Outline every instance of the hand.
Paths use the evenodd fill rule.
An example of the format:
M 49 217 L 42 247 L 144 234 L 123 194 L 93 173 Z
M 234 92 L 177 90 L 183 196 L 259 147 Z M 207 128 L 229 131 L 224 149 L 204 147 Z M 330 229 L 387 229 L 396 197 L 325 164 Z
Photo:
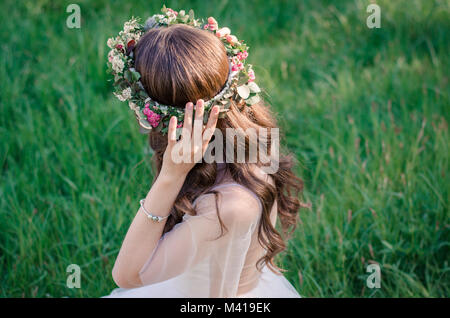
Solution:
M 160 175 L 173 180 L 173 178 L 185 178 L 189 171 L 201 160 L 214 133 L 218 118 L 219 112 L 219 106 L 214 106 L 211 110 L 210 115 L 206 127 L 203 127 L 204 101 L 199 99 L 195 107 L 195 113 L 194 124 L 192 128 L 193 107 L 195 106 L 190 102 L 186 104 L 183 128 L 182 129 L 181 138 L 177 143 L 176 135 L 177 118 L 173 116 L 170 120 L 168 131 L 168 144 L 163 157 L 163 161 Z

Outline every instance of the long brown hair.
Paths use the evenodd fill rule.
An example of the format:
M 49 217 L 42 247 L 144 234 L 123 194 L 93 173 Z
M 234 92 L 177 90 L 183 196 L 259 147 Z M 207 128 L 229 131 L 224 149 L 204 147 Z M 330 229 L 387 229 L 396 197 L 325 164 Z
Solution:
M 163 28 L 151 29 L 142 37 L 135 48 L 136 66 L 142 77 L 141 81 L 149 96 L 161 103 L 184 108 L 186 103 L 190 101 L 194 102 L 200 99 L 208 100 L 221 90 L 228 77 L 229 64 L 225 48 L 219 39 L 209 32 L 189 26 L 179 24 Z M 258 239 L 261 245 L 267 249 L 266 255 L 257 261 L 257 269 L 265 262 L 270 268 L 282 269 L 273 263 L 275 255 L 286 249 L 285 242 L 296 228 L 298 212 L 301 205 L 299 196 L 303 188 L 303 182 L 292 173 L 293 156 L 280 154 L 279 167 L 276 173 L 271 174 L 274 185 L 264 181 L 252 171 L 250 163 L 227 163 L 226 168 L 236 182 L 247 187 L 259 197 L 263 207 L 261 220 L 258 226 Z M 184 214 L 197 214 L 191 202 L 204 193 L 214 193 L 217 200 L 218 192 L 209 190 L 215 182 L 217 175 L 217 165 L 212 163 L 199 162 L 189 173 L 181 190 L 176 199 L 163 233 L 170 231 L 177 223 L 181 222 Z M 265 128 L 269 131 L 267 142 L 271 141 L 270 128 L 277 128 L 276 121 L 268 106 L 262 101 L 249 107 L 231 100 L 231 107 L 224 118 L 219 119 L 217 126 L 225 137 L 227 128 L 240 128 L 244 131 L 248 128 Z M 163 155 L 167 145 L 167 137 L 152 131 L 149 138 L 150 145 L 154 151 L 154 161 L 157 174 L 160 172 Z M 282 227 L 283 237 L 273 226 L 270 219 L 270 212 L 276 199 L 278 207 L 278 215 Z M 249 136 L 244 136 L 247 152 L 250 141 Z M 217 211 L 223 234 L 224 226 Z M 226 152 L 223 155 L 226 162 Z

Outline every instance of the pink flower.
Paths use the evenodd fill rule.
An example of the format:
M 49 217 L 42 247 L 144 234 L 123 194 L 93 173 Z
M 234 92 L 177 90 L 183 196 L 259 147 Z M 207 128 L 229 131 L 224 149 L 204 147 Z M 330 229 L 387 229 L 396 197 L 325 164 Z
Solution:
M 249 78 L 248 82 L 253 82 L 255 79 L 255 74 L 253 70 L 249 70 L 248 73 Z
M 181 128 L 183 125 L 183 124 L 181 121 L 178 125 L 177 123 L 177 128 Z
M 240 63 L 239 61 L 240 61 L 238 56 L 234 56 L 232 59 L 232 64 L 235 65 L 236 65 Z
M 233 65 L 232 67 L 232 71 L 234 72 L 239 70 L 239 69 L 237 65 Z
M 236 36 L 232 35 L 228 35 L 227 34 L 226 39 L 231 45 L 234 45 L 237 41 L 237 40 Z
M 225 27 L 223 28 L 222 28 L 216 31 L 216 36 L 220 38 L 221 38 L 230 34 L 230 32 L 231 32 L 229 28 Z
M 209 17 L 208 20 L 208 27 L 211 31 L 219 29 L 218 28 L 218 24 L 216 20 L 213 17 Z
M 209 17 L 208 20 L 208 24 L 217 24 L 217 22 L 213 17 Z
M 121 44 L 117 44 L 116 47 L 116 49 L 121 50 L 123 49 L 123 46 Z
M 209 25 L 207 24 L 205 24 L 203 28 L 206 30 L 207 28 L 208 30 Z
M 243 63 L 238 63 L 237 66 L 239 70 L 242 70 L 244 68 Z
M 144 115 L 146 115 L 148 121 L 153 128 L 157 127 L 161 118 L 162 117 L 158 114 L 157 114 L 151 110 L 146 106 L 143 111 Z
M 245 60 L 248 56 L 248 55 L 247 51 L 243 51 L 245 52 L 238 52 L 237 57 L 240 61 Z
M 173 10 L 174 9 L 168 8 L 167 11 L 176 16 L 178 15 L 178 12 Z

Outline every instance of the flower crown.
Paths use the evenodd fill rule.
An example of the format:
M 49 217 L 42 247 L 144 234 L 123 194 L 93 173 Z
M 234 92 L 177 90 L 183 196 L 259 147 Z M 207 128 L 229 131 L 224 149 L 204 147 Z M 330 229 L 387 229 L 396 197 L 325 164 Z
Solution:
M 243 100 L 248 107 L 260 101 L 260 89 L 254 81 L 255 75 L 251 64 L 246 63 L 248 47 L 243 41 L 239 41 L 231 32 L 229 28 L 223 27 L 219 29 L 217 21 L 213 17 L 209 17 L 206 22 L 194 18 L 193 9 L 187 15 L 184 10 L 177 12 L 163 5 L 162 14 L 156 14 L 151 17 L 143 24 L 139 24 L 139 18 L 133 18 L 125 23 L 123 29 L 117 37 L 108 39 L 107 44 L 111 49 L 108 55 L 108 67 L 110 72 L 114 77 L 114 95 L 121 101 L 128 101 L 129 108 L 134 111 L 142 133 L 148 133 L 153 129 L 162 133 L 167 134 L 169 121 L 172 116 L 177 116 L 179 129 L 182 125 L 184 118 L 184 110 L 178 107 L 161 104 L 149 97 L 140 80 L 141 76 L 135 68 L 134 54 L 133 50 L 143 34 L 150 29 L 154 28 L 165 27 L 176 24 L 185 24 L 211 32 L 219 38 L 225 46 L 230 65 L 229 76 L 223 88 L 216 96 L 205 102 L 204 123 L 208 120 L 209 112 L 215 104 L 220 107 L 220 117 L 224 117 L 230 106 L 230 98 L 239 102 Z

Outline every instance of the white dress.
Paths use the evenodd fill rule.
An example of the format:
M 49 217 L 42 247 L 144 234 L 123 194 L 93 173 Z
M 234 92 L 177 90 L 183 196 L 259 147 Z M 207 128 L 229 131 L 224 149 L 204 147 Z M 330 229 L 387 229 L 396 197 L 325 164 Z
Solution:
M 265 264 L 260 273 L 256 267 L 256 261 L 267 252 L 258 241 L 258 225 L 263 207 L 257 196 L 247 188 L 234 182 L 223 173 L 213 187 L 219 193 L 217 201 L 215 194 L 204 194 L 193 201 L 198 215 L 184 215 L 183 220 L 162 236 L 156 247 L 139 273 L 142 287 L 127 289 L 120 288 L 114 289 L 110 295 L 103 297 L 148 298 L 204 298 L 208 297 L 225 298 L 300 298 L 299 293 L 281 273 L 275 274 Z M 219 208 L 220 218 L 228 230 L 218 239 L 221 233 L 220 225 L 215 207 Z M 277 214 L 277 206 L 275 202 L 271 212 L 271 222 L 275 225 Z M 218 176 L 225 169 L 220 169 Z

